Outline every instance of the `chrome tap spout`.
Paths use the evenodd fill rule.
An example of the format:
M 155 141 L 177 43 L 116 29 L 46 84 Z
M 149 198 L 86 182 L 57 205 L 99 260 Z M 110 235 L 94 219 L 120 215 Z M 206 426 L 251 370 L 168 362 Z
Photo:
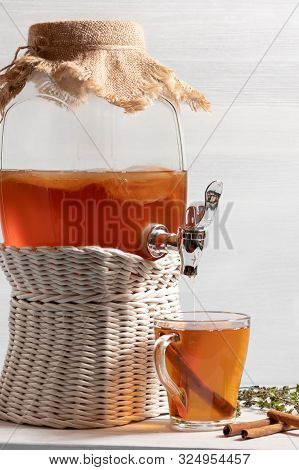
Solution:
M 162 225 L 155 225 L 151 226 L 148 232 L 147 243 L 147 249 L 153 258 L 159 258 L 170 251 L 176 250 L 179 252 L 181 260 L 181 273 L 189 277 L 193 277 L 197 275 L 199 262 L 204 246 L 207 228 L 212 222 L 214 218 L 222 192 L 223 186 L 222 182 L 218 181 L 213 181 L 207 188 L 205 192 L 205 203 L 200 202 L 192 203 L 186 210 L 185 222 L 178 230 L 177 234 L 170 233 L 166 227 Z

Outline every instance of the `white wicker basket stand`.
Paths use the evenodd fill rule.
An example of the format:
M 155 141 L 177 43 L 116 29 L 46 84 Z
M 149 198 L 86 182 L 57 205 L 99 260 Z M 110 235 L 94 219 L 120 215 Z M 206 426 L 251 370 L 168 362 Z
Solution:
M 22 248 L 6 247 L 2 245 L 0 249 L 0 263 L 12 288 L 9 324 L 10 332 L 9 345 L 0 381 L 0 419 L 15 422 L 59 428 L 92 428 L 116 426 L 157 416 L 167 411 L 166 395 L 156 376 L 152 356 L 154 340 L 153 317 L 161 313 L 172 315 L 179 310 L 178 286 L 179 262 L 177 256 L 168 256 L 154 262 L 113 249 L 102 249 L 98 247 Z

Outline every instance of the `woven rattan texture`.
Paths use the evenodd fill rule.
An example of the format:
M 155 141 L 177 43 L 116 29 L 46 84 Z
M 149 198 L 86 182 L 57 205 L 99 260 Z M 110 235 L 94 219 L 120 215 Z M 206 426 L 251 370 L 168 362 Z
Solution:
M 153 317 L 160 313 L 173 315 L 179 310 L 178 289 L 178 258 L 169 256 L 154 262 L 146 261 L 139 257 L 111 249 L 102 249 L 97 247 L 79 248 L 70 247 L 26 249 L 0 246 L 0 263 L 12 288 L 9 324 L 10 332 L 9 345 L 0 381 L 0 419 L 21 423 L 50 426 L 56 428 L 92 428 L 116 426 L 156 416 L 167 411 L 166 394 L 157 379 L 153 363 Z

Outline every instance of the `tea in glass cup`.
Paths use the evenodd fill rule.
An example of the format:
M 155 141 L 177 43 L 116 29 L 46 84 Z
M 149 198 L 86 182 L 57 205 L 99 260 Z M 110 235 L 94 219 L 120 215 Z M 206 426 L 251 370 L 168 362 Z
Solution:
M 155 319 L 155 364 L 158 375 L 168 394 L 169 407 L 171 423 L 174 428 L 181 430 L 212 430 L 234 421 L 236 411 L 238 392 L 248 348 L 250 325 L 250 319 L 247 315 L 236 313 L 208 311 L 177 314 L 179 318 L 170 319 L 162 316 Z

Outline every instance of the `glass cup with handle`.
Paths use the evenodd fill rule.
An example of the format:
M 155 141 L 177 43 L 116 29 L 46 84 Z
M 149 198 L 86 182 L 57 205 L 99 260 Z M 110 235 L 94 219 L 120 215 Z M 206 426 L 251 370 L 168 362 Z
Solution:
M 181 430 L 212 430 L 233 421 L 236 413 L 238 392 L 248 348 L 250 325 L 250 316 L 238 313 L 211 311 L 180 313 L 172 318 L 162 316 L 155 318 L 155 364 L 158 375 L 167 392 L 171 423 L 174 428 Z

